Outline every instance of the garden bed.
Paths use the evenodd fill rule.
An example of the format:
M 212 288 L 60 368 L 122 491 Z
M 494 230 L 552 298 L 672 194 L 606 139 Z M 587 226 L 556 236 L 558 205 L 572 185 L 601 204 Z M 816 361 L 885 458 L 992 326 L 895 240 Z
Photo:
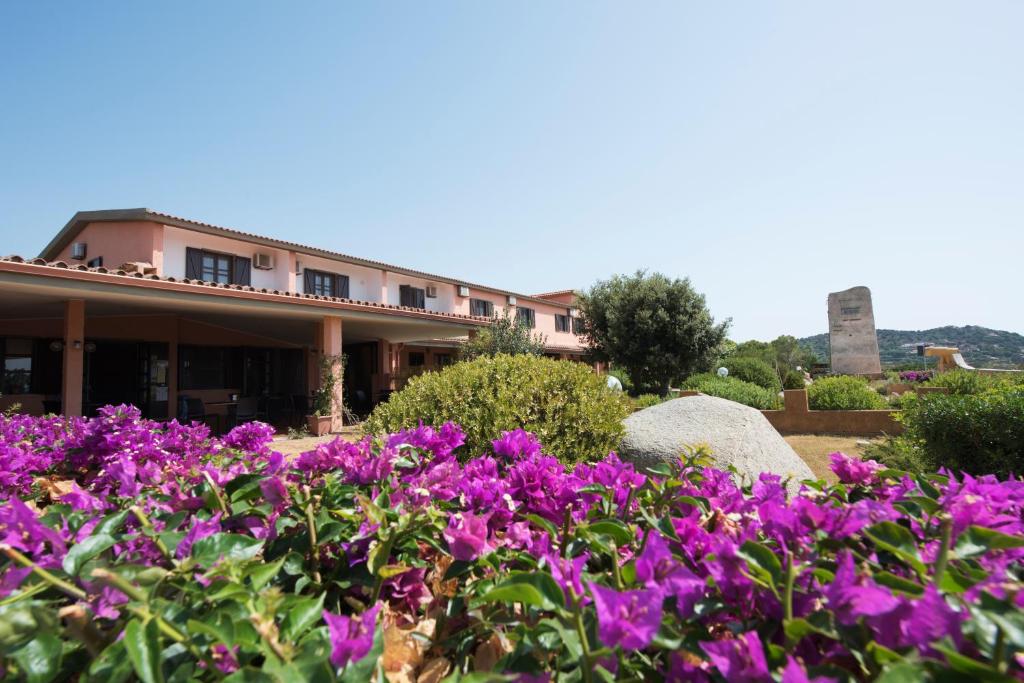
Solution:
M 1021 574 L 1024 484 L 936 475 L 912 478 L 836 454 L 832 463 L 840 484 L 809 483 L 793 498 L 778 477 L 764 475 L 747 490 L 697 455 L 644 476 L 613 456 L 568 468 L 547 455 L 532 435 L 516 430 L 494 441 L 487 453 L 466 452 L 458 426 L 421 427 L 357 445 L 337 439 L 289 460 L 269 448 L 272 431 L 257 422 L 235 429 L 222 440 L 210 438 L 206 427 L 144 422 L 132 407 L 105 408 L 96 420 L 1 416 L 0 527 L 0 654 L 6 675 L 46 681 L 80 675 L 83 680 L 404 680 L 541 681 L 674 680 L 783 681 L 935 678 L 1009 680 L 1022 675 L 1024 636 Z

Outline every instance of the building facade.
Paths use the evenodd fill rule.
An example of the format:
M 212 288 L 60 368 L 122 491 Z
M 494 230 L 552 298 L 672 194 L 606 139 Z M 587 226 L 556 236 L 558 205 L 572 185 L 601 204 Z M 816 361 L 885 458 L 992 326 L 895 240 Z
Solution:
M 15 256 L 0 258 L 0 411 L 17 402 L 25 412 L 87 415 L 107 403 L 134 403 L 151 419 L 207 417 L 220 426 L 254 417 L 284 424 L 312 411 L 311 396 L 327 372 L 339 377 L 331 410 L 333 427 L 340 428 L 343 396 L 347 409 L 364 414 L 413 375 L 454 362 L 459 346 L 496 315 L 511 314 L 545 336 L 549 356 L 583 361 L 585 349 L 577 335 L 573 291 L 526 295 L 234 230 L 144 209 L 78 212 L 34 260 Z M 338 360 L 343 353 L 347 363 L 343 373 Z

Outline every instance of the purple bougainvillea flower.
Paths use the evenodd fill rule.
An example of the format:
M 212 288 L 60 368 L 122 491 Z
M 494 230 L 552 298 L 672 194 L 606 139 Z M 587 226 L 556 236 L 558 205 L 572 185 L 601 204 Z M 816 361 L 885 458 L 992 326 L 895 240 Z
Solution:
M 176 549 L 175 554 L 178 559 L 186 557 L 191 551 L 193 544 L 197 541 L 221 531 L 221 525 L 220 523 L 221 513 L 217 513 L 207 521 L 203 521 L 197 518 L 193 518 L 193 525 L 179 543 Z
M 276 508 L 287 506 L 290 502 L 290 496 L 286 486 L 280 477 L 268 477 L 260 482 L 260 489 L 266 501 Z
M 665 539 L 659 532 L 653 530 L 648 537 L 643 551 L 636 561 L 636 578 L 645 584 L 647 588 L 657 591 L 665 597 L 674 596 L 677 600 L 677 609 L 682 616 L 692 614 L 693 606 L 705 595 L 706 581 L 697 576 L 673 556 Z
M 517 429 L 512 431 L 502 431 L 502 438 L 492 441 L 492 445 L 495 455 L 510 460 L 538 455 L 541 451 L 541 445 L 539 439 L 533 434 L 522 429 Z
M 781 683 L 834 683 L 836 679 L 826 676 L 809 677 L 803 666 L 790 654 L 787 658 L 787 663 L 782 673 Z
M 933 585 L 928 585 L 920 599 L 914 600 L 903 598 L 895 608 L 886 613 L 867 618 L 866 622 L 872 628 L 879 643 L 891 648 L 915 647 L 924 652 L 929 652 L 931 644 L 949 636 L 956 644 L 962 640 L 961 625 L 963 615 L 952 608 Z
M 71 491 L 60 496 L 60 501 L 69 505 L 75 510 L 84 511 L 102 511 L 108 506 L 100 499 L 81 489 L 77 483 L 73 483 Z
M 835 452 L 829 455 L 831 463 L 830 467 L 837 476 L 841 482 L 849 484 L 869 485 L 877 482 L 876 473 L 885 467 L 873 460 L 864 461 L 857 458 L 852 458 L 840 452 Z
M 561 557 L 556 554 L 550 553 L 544 556 L 544 561 L 548 566 L 552 576 L 561 587 L 566 597 L 566 604 L 569 605 L 571 600 L 571 591 L 578 598 L 582 598 L 585 604 L 590 599 L 585 595 L 582 580 L 582 572 L 590 557 L 589 553 L 585 552 L 579 556 L 571 559 Z
M 466 512 L 452 514 L 449 519 L 449 525 L 443 533 L 453 557 L 458 560 L 472 561 L 490 549 L 488 542 L 488 528 L 487 524 L 490 514 L 479 515 Z
M 402 608 L 411 613 L 415 613 L 419 606 L 430 599 L 430 593 L 424 581 L 426 570 L 422 568 L 414 568 L 391 577 L 383 582 L 381 593 L 392 605 Z
M 330 657 L 331 664 L 338 668 L 344 667 L 351 661 L 357 661 L 363 658 L 372 648 L 376 625 L 377 615 L 381 608 L 381 602 L 373 607 L 354 617 L 333 614 L 325 610 L 323 614 L 323 619 L 328 625 L 332 650 Z
M 868 577 L 858 578 L 852 554 L 844 551 L 839 560 L 838 568 L 834 579 L 823 591 L 838 621 L 843 624 L 852 624 L 861 616 L 877 616 L 890 612 L 899 606 L 900 602 L 890 590 L 876 584 Z
M 620 592 L 590 581 L 589 586 L 593 597 L 598 619 L 598 634 L 603 644 L 608 647 L 621 647 L 625 650 L 639 650 L 649 645 L 660 626 L 662 615 L 662 595 L 656 591 L 647 589 Z
M 768 668 L 762 643 L 756 631 L 750 631 L 734 640 L 724 640 L 700 643 L 723 678 L 731 683 L 760 683 L 772 680 Z

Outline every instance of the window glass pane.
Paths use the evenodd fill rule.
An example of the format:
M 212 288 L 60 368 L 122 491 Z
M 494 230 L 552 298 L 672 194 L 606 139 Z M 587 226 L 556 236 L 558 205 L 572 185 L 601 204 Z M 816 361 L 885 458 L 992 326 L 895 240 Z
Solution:
M 2 366 L 0 366 L 0 394 L 26 394 L 31 392 L 32 350 L 32 340 L 26 339 L 7 339 L 3 346 L 5 353 Z

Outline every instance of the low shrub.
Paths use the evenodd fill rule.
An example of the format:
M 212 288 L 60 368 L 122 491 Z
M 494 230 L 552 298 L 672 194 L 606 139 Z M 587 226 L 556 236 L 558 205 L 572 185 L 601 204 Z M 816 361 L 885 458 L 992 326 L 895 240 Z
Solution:
M 755 384 L 767 390 L 777 393 L 782 387 L 778 374 L 772 366 L 761 360 L 749 357 L 734 357 L 727 360 L 723 365 L 728 369 L 730 377 Z
M 990 376 L 962 369 L 956 369 L 941 373 L 938 373 L 926 382 L 925 386 L 946 387 L 951 395 L 976 395 L 996 387 L 998 380 Z
M 945 394 L 927 394 L 905 402 L 900 419 L 905 426 L 907 438 L 917 440 L 923 451 L 927 469 L 933 470 L 944 467 L 954 472 L 964 471 L 976 475 L 993 473 L 1003 475 L 1024 473 L 1024 387 L 991 390 L 977 395 Z
M 338 439 L 288 460 L 271 450 L 272 429 L 254 422 L 220 440 L 209 438 L 206 428 L 141 421 L 137 410 L 119 406 L 91 419 L 0 417 L 0 538 L 0 652 L 3 680 L 54 681 L 381 681 L 513 682 L 566 681 L 1013 681 L 1024 676 L 1021 594 L 1024 569 L 1024 498 L 1019 481 L 946 477 L 891 478 L 875 464 L 832 454 L 837 486 L 817 482 L 792 497 L 778 476 L 764 474 L 749 488 L 700 459 L 677 461 L 648 477 L 610 455 L 592 464 L 564 467 L 528 432 L 510 432 L 493 441 L 486 454 L 461 465 L 451 455 L 464 441 L 458 426 L 424 427 L 355 444 Z
M 868 381 L 863 378 L 850 376 L 831 376 L 817 379 L 807 388 L 809 407 L 813 410 L 858 410 L 883 409 L 887 407 L 886 401 L 875 391 L 870 388 Z
M 666 397 L 660 396 L 656 394 L 642 394 L 632 399 L 632 402 L 634 410 L 640 410 L 657 405 L 669 399 Z
M 731 377 L 722 378 L 712 373 L 702 373 L 690 376 L 683 384 L 682 388 L 700 391 L 701 393 L 730 400 L 762 410 L 776 409 L 782 405 L 777 394 L 755 384 Z
M 806 387 L 804 376 L 802 372 L 794 370 L 790 370 L 786 374 L 783 380 L 783 388 L 792 390 L 799 389 L 805 389 Z
M 922 446 L 918 440 L 904 436 L 890 436 L 882 440 L 871 443 L 863 447 L 864 458 L 878 461 L 888 468 L 917 474 L 931 472 L 935 470 L 930 464 L 930 460 L 926 455 Z
M 497 355 L 454 364 L 441 370 L 412 378 L 405 387 L 375 409 L 365 425 L 366 433 L 379 434 L 424 424 L 438 426 L 450 421 L 458 422 L 465 432 L 466 442 L 462 454 L 469 457 L 483 452 L 497 433 L 522 428 L 537 433 L 558 454 L 569 461 L 600 457 L 617 447 L 623 433 L 622 419 L 631 411 L 626 397 L 608 388 L 604 378 L 595 374 L 586 365 L 529 355 Z

